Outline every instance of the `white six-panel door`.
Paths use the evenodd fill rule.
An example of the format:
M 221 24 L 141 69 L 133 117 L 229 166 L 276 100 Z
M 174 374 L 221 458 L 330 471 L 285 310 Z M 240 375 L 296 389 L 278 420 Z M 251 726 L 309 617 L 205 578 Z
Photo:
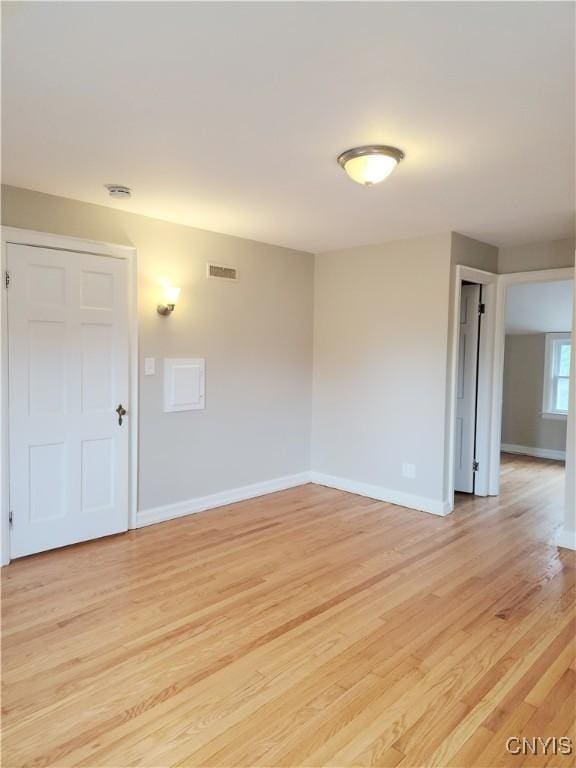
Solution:
M 126 260 L 32 246 L 7 244 L 7 266 L 10 276 L 8 299 L 9 369 L 9 403 L 11 556 L 16 557 L 128 530 L 129 431 L 129 341 Z M 128 412 L 120 426 L 116 409 L 121 403 Z
M 477 383 L 480 285 L 462 285 L 461 299 L 456 400 L 454 474 L 456 491 L 472 493 L 474 489 L 474 476 L 473 465 L 475 454 L 476 406 Z

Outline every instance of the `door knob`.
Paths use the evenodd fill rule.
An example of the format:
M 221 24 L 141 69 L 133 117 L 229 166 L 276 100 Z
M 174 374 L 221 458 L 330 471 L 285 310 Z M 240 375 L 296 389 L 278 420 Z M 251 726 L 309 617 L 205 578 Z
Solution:
M 122 404 L 119 404 L 117 408 L 115 410 L 118 415 L 118 424 L 121 426 L 123 422 L 123 416 L 125 416 L 127 412 L 125 408 L 124 408 Z

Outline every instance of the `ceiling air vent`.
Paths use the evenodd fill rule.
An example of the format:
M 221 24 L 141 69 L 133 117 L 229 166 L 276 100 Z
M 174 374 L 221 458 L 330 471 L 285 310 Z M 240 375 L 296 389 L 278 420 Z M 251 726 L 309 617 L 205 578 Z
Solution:
M 132 192 L 130 188 L 126 186 L 117 184 L 106 184 L 105 187 L 108 191 L 110 196 L 116 198 L 123 199 L 127 199 L 131 198 Z
M 236 269 L 231 267 L 211 263 L 207 263 L 207 278 L 217 278 L 232 281 L 238 280 L 238 273 Z

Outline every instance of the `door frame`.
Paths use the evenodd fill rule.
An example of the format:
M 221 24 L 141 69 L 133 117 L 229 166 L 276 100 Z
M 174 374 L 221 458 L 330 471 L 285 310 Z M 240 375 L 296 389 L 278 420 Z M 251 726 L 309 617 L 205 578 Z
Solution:
M 453 270 L 451 331 L 450 336 L 448 429 L 447 449 L 445 457 L 447 472 L 448 503 L 451 512 L 454 508 L 454 486 L 455 478 L 454 465 L 457 375 L 459 339 L 459 322 L 461 303 L 461 287 L 463 280 L 479 284 L 483 287 L 482 301 L 485 306 L 480 335 L 478 366 L 477 437 L 477 458 L 479 466 L 475 482 L 475 495 L 484 496 L 489 495 L 489 482 L 491 475 L 491 450 L 493 425 L 491 416 L 493 387 L 492 376 L 494 357 L 494 347 L 498 278 L 498 274 L 462 265 L 456 265 Z
M 137 308 L 137 253 L 134 247 L 3 226 L 1 238 L 1 265 L 3 286 L 0 295 L 0 355 L 2 374 L 0 381 L 0 450 L 2 458 L 0 462 L 0 566 L 10 563 L 10 531 L 9 520 L 10 498 L 8 394 L 8 321 L 6 287 L 4 281 L 7 265 L 7 245 L 12 244 L 25 245 L 105 256 L 126 260 L 128 271 L 129 377 L 130 409 L 132 416 L 129 420 L 129 471 L 128 492 L 129 496 L 128 519 L 128 529 L 135 529 L 138 497 L 138 425 L 139 417 L 138 394 L 138 331 Z
M 489 491 L 489 495 L 498 495 L 500 483 L 500 468 L 501 434 L 504 367 L 505 329 L 506 300 L 508 288 L 514 285 L 569 280 L 574 280 L 576 270 L 572 267 L 543 270 L 538 270 L 503 274 L 498 276 L 495 333 L 494 373 L 493 378 L 492 411 L 491 420 L 495 427 L 492 434 Z M 568 424 L 574 419 L 573 407 L 570 403 L 568 415 Z M 567 483 L 573 479 L 568 476 L 569 468 L 567 464 Z

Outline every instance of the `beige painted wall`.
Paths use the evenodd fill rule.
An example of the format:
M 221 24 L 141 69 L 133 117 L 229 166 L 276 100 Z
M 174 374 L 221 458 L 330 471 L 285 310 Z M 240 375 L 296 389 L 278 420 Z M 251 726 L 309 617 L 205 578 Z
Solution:
M 147 509 L 309 470 L 312 349 L 313 257 L 309 254 L 173 224 L 108 208 L 16 188 L 2 187 L 2 221 L 4 225 L 135 246 L 138 252 L 139 327 L 140 339 L 140 446 L 139 509 Z M 177 413 L 162 413 L 162 357 L 206 357 L 206 410 Z M 165 275 L 182 287 L 181 300 L 169 319 L 157 315 L 158 279 Z M 237 267 L 241 278 L 236 285 L 205 279 L 205 261 L 212 260 Z M 157 375 L 142 377 L 142 360 L 146 355 L 157 358 Z
M 506 336 L 505 345 L 503 396 L 502 415 L 502 443 L 506 444 L 561 451 L 566 450 L 566 420 L 550 419 L 542 416 L 542 408 L 545 356 L 545 334 L 511 334 Z
M 445 234 L 323 254 L 316 257 L 315 278 L 315 322 L 312 466 L 317 472 L 415 495 L 439 502 L 443 501 L 443 459 L 444 453 L 450 265 L 450 234 Z M 408 479 L 402 476 L 402 461 L 416 465 L 416 479 Z
M 574 238 L 532 243 L 524 245 L 499 249 L 498 264 L 498 272 L 507 273 L 569 267 L 575 267 L 575 252 L 576 242 Z

